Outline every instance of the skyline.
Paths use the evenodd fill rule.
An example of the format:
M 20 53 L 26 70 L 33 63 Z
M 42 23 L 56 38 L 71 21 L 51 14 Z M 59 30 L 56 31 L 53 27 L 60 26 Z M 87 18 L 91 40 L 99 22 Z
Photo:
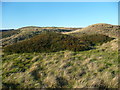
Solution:
M 92 24 L 101 23 L 106 23 L 116 25 L 118 25 L 118 3 L 116 2 L 58 2 L 60 3 L 56 2 L 3 2 L 2 5 L 2 28 L 5 29 L 14 29 L 23 27 L 28 26 L 32 26 L 47 27 L 54 27 L 52 26 L 59 27 L 84 27 L 88 26 Z

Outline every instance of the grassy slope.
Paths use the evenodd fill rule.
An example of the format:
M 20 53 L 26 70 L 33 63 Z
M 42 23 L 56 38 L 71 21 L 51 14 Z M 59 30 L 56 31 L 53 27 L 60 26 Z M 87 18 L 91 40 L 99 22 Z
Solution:
M 105 88 L 107 87 L 114 88 L 118 87 L 118 53 L 117 49 L 115 49 L 114 45 L 117 45 L 117 40 L 115 40 L 104 44 L 96 49 L 82 52 L 63 51 L 52 53 L 27 53 L 19 54 L 5 55 L 3 58 L 3 82 L 4 86 L 10 85 L 8 86 L 11 87 L 37 88 L 40 87 L 40 88 L 47 87 L 51 87 L 49 88 L 56 87 L 76 88 L 89 87 L 94 87 Z
M 50 53 L 28 53 L 18 54 L 4 55 L 3 58 L 3 87 L 19 87 L 38 88 L 51 87 L 49 88 L 56 87 L 62 87 L 73 88 L 92 87 L 104 88 L 108 87 L 113 88 L 117 88 L 118 86 L 118 41 L 119 40 L 115 39 L 111 41 L 104 44 L 100 46 L 96 46 L 97 49 L 95 49 L 87 51 L 76 52 L 70 51 L 62 51 Z M 81 33 L 77 33 L 69 34 L 77 36 L 82 35 L 85 32 Z M 106 29 L 108 30 L 112 30 L 111 26 L 106 26 L 111 29 Z M 87 30 L 84 32 L 88 31 L 89 33 L 89 30 Z M 93 34 L 92 32 L 88 34 Z M 93 29 L 90 30 L 91 32 Z M 113 35 L 114 36 L 117 34 Z
M 32 38 L 31 38 L 28 40 L 23 41 L 16 43 L 13 44 L 5 47 L 4 50 L 4 52 L 13 53 L 21 53 L 25 52 L 23 53 L 40 52 L 54 52 L 62 50 L 66 50 L 67 48 L 67 50 L 80 51 L 87 50 L 91 48 L 89 45 L 91 45 L 87 43 L 83 40 L 79 40 L 78 38 L 63 34 L 50 32 L 49 33 L 47 32 L 48 33 L 43 33 L 39 35 L 35 36 Z M 102 41 L 107 40 L 112 38 L 107 37 L 104 39 L 100 41 Z
M 4 46 L 12 44 L 20 41 L 28 39 L 41 33 L 45 31 L 61 32 L 70 32 L 70 31 L 78 29 L 79 28 L 65 28 L 55 27 L 57 28 L 53 27 L 22 27 L 24 28 L 20 28 L 16 30 L 6 31 L 2 33 L 2 39 L 0 39 L 1 42 L 2 40 L 2 45 Z
M 10 30 L 1 32 L 2 34 L 2 38 L 6 38 L 19 33 L 21 31 L 17 30 Z
M 79 51 L 83 51 L 87 50 L 95 48 L 94 47 L 94 45 L 100 44 L 113 40 L 113 38 L 103 35 L 99 34 L 91 35 L 84 36 L 80 38 L 78 38 L 68 35 L 58 33 L 48 32 L 50 33 L 46 32 L 48 33 L 42 33 L 39 35 L 33 37 L 28 40 L 23 41 L 9 45 L 4 48 L 3 47 L 4 51 L 4 52 L 9 53 L 24 53 L 41 52 L 55 52 L 63 50 Z
M 79 37 L 83 35 L 97 34 L 95 33 L 99 34 L 102 34 L 107 35 L 111 37 L 115 37 L 116 38 L 117 37 L 118 39 L 119 34 L 118 34 L 120 31 L 120 26 L 118 25 L 112 25 L 108 24 L 98 23 L 99 24 L 94 24 L 79 30 L 79 29 L 75 31 L 69 32 L 64 33 L 64 34 L 68 34 Z

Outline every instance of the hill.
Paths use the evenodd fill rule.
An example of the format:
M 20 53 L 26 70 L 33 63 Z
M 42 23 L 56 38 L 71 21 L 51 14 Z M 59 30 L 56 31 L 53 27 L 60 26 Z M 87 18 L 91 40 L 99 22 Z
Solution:
M 34 37 L 24 41 L 12 44 L 13 45 L 9 45 L 4 48 L 4 52 L 8 52 L 21 53 L 28 52 L 26 53 L 30 52 L 28 53 L 37 52 L 54 52 L 63 50 L 67 50 L 65 49 L 70 50 L 77 51 L 86 50 L 90 49 L 89 44 L 82 40 L 78 40 L 80 39 L 67 35 L 65 35 L 58 33 L 50 32 L 46 32 L 39 35 L 35 36 Z
M 1 32 L 2 34 L 1 40 L 3 38 L 6 38 L 19 33 L 21 31 L 17 30 L 13 30 L 15 29 L 11 30 L 4 30 Z
M 29 89 L 36 88 L 82 88 L 84 89 L 89 88 L 105 90 L 109 89 L 109 88 L 118 90 L 119 82 L 118 80 L 119 76 L 119 72 L 118 63 L 119 65 L 118 57 L 119 53 L 118 48 L 119 39 L 118 35 L 119 31 L 119 26 L 115 25 L 105 24 L 95 24 L 89 26 L 85 28 L 79 29 L 75 31 L 65 32 L 53 32 L 49 31 L 36 34 L 28 39 L 20 40 L 18 42 L 14 43 L 12 42 L 12 37 L 8 42 L 13 44 L 9 45 L 5 45 L 3 49 L 4 52 L 2 56 L 2 78 L 2 84 L 3 88 L 31 88 Z M 25 36 L 27 35 L 28 31 L 33 32 L 33 31 L 37 32 L 34 30 L 32 31 L 24 29 L 19 33 L 23 32 Z M 19 34 L 15 34 L 11 36 L 16 36 Z
M 116 25 L 112 25 L 108 24 L 98 23 L 99 24 L 94 24 L 87 27 L 83 28 L 79 30 L 79 29 L 75 31 L 69 32 L 64 33 L 64 34 L 68 34 L 79 37 L 83 35 L 87 35 L 96 34 L 101 34 L 116 38 L 118 38 L 120 31 L 120 26 Z
M 2 71 L 3 71 L 2 77 L 3 83 L 3 88 L 94 88 L 101 89 L 114 88 L 118 88 L 118 77 L 119 73 L 118 66 L 118 52 L 116 48 L 112 49 L 111 44 L 112 46 L 112 41 L 108 43 L 103 45 L 102 47 L 100 46 L 96 49 L 91 50 L 87 51 L 76 52 L 72 51 L 62 51 L 47 53 L 16 53 L 8 55 L 4 55 L 2 59 L 3 67 Z
M 82 29 L 80 28 L 73 28 L 67 27 L 69 28 L 65 27 L 43 27 L 31 26 L 27 26 L 25 27 L 19 28 L 19 30 L 25 31 L 29 30 L 27 31 L 33 31 L 37 30 L 35 31 L 39 30 L 37 31 L 44 30 L 54 30 L 60 32 L 66 32 L 73 31 L 78 29 Z
M 0 40 L 1 41 L 3 46 L 9 45 L 20 41 L 28 39 L 39 34 L 43 32 L 69 32 L 77 29 L 75 28 L 71 28 L 57 27 L 41 27 L 30 26 L 26 27 L 23 27 L 16 30 L 2 32 L 2 34 L 3 34 L 1 39 Z

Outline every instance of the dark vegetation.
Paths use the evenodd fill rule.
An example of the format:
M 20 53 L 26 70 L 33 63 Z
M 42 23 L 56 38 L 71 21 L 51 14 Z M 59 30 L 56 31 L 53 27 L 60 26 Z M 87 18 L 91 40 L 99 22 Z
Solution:
M 56 79 L 57 83 L 56 88 L 66 88 L 64 87 L 68 85 L 68 82 L 65 78 L 61 77 L 56 77 Z
M 20 88 L 19 85 L 20 84 L 10 83 L 2 83 L 2 86 L 3 90 L 6 89 L 6 90 L 10 88 L 15 89 Z
M 79 38 L 82 40 L 86 42 L 87 42 L 91 43 L 89 44 L 93 46 L 96 45 L 100 44 L 100 45 L 109 41 L 113 40 L 114 38 L 104 35 L 100 34 L 94 34 L 90 35 L 84 35 L 81 37 Z
M 4 32 L 13 30 L 15 29 L 0 29 L 0 32 Z
M 60 29 L 43 29 L 43 31 L 50 32 L 69 32 L 73 30 Z
M 59 33 L 49 32 L 45 32 L 47 33 L 43 33 L 32 38 L 25 41 L 20 42 L 12 44 L 12 45 L 7 46 L 4 48 L 4 52 L 22 53 L 27 52 L 54 52 L 62 50 L 70 50 L 77 51 L 86 50 L 90 49 L 89 44 L 83 41 L 84 40 L 79 40 L 79 39 L 68 35 L 64 35 Z
M 4 52 L 11 53 L 23 53 L 28 52 L 26 53 L 35 52 L 54 52 L 64 50 L 78 51 L 82 51 L 91 49 L 91 47 L 97 44 L 101 44 L 108 41 L 112 40 L 114 38 L 111 38 L 107 36 L 99 34 L 91 35 L 85 35 L 79 38 L 74 37 L 69 35 L 59 34 L 61 33 L 49 32 L 43 32 L 45 33 L 41 33 L 41 34 L 27 40 L 21 42 L 15 43 L 11 45 L 7 46 L 4 48 Z

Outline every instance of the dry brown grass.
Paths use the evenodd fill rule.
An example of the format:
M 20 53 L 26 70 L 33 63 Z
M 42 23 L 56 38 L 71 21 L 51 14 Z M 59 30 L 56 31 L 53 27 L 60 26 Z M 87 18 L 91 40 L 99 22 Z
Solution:
M 91 88 L 95 87 L 100 88 L 117 88 L 118 86 L 118 69 L 117 64 L 118 66 L 117 58 L 118 54 L 116 49 L 115 51 L 114 48 L 111 52 L 111 48 L 107 48 L 107 50 L 103 51 L 102 51 L 100 47 L 98 49 L 87 51 L 82 52 L 62 51 L 54 53 L 34 53 L 32 54 L 28 53 L 20 54 L 16 54 L 4 56 L 3 69 L 3 82 L 8 84 L 9 83 L 18 83 L 20 87 L 39 88 L 85 88 Z M 27 67 L 28 64 L 30 64 L 30 67 L 25 70 L 24 72 L 20 71 L 21 72 L 12 71 L 12 73 L 9 72 L 14 69 L 16 61 L 17 62 L 21 60 L 25 63 L 24 67 Z M 9 73 L 9 77 L 8 75 L 7 78 L 5 73 Z M 9 61 L 10 62 L 12 63 L 10 65 Z M 28 62 L 30 61 L 31 63 Z M 22 61 L 21 64 L 22 66 Z M 14 59 L 13 57 L 14 55 Z
M 95 33 L 99 34 L 97 33 L 101 34 L 108 35 L 108 36 L 118 38 L 120 29 L 120 26 L 116 25 L 114 25 L 99 23 L 101 24 L 94 24 L 84 28 L 83 29 L 79 29 L 75 31 L 70 32 L 66 32 L 62 34 L 71 34 L 71 35 L 80 37 L 81 36 L 87 34 L 87 35 L 92 34 L 97 34 Z

